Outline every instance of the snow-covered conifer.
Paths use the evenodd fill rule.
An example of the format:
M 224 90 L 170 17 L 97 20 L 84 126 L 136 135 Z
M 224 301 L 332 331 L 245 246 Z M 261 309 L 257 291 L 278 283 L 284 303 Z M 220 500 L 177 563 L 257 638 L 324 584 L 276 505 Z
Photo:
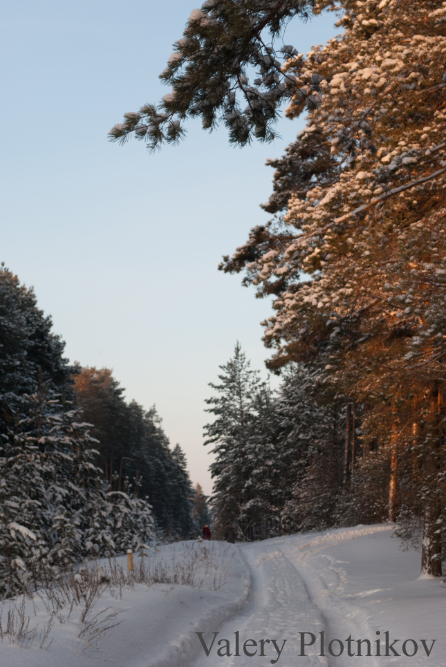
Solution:
M 443 265 L 446 255 L 443 228 L 446 145 L 443 141 L 446 39 L 443 2 L 437 0 L 426 6 L 418 2 L 354 0 L 316 2 L 315 12 L 338 5 L 344 14 L 339 23 L 346 29 L 342 36 L 313 48 L 306 57 L 291 57 L 284 69 L 298 78 L 302 94 L 312 89 L 314 105 L 299 141 L 316 132 L 331 143 L 331 153 L 340 167 L 314 175 L 309 190 L 292 192 L 282 224 L 260 232 L 255 227 L 247 244 L 225 261 L 221 268 L 232 271 L 247 268 L 246 282 L 257 284 L 261 293 L 276 295 L 274 306 L 276 314 L 265 321 L 265 344 L 277 350 L 269 366 L 277 368 L 291 360 L 305 362 L 315 359 L 334 393 L 366 406 L 363 422 L 364 455 L 368 455 L 368 443 L 377 442 L 379 449 L 387 451 L 389 517 L 393 519 L 406 493 L 398 467 L 414 446 L 421 447 L 422 475 L 431 491 L 420 496 L 426 539 L 425 571 L 438 575 L 441 549 L 438 528 L 442 510 L 437 491 L 442 470 L 441 422 L 443 393 L 444 317 L 446 297 Z M 303 96 L 296 89 L 286 115 L 292 118 L 304 112 Z M 312 279 L 302 281 L 303 274 L 310 274 Z
M 241 539 L 252 538 L 253 528 L 250 521 L 242 521 L 241 517 L 243 505 L 250 500 L 250 474 L 254 461 L 248 460 L 249 450 L 249 443 L 254 431 L 255 415 L 253 400 L 260 383 L 257 371 L 252 370 L 238 342 L 233 357 L 224 365 L 220 367 L 219 384 L 210 383 L 210 387 L 218 394 L 205 400 L 209 406 L 206 411 L 216 416 L 214 422 L 205 426 L 206 444 L 212 444 L 216 459 L 211 465 L 211 474 L 215 480 L 213 497 L 214 527 L 217 531 L 223 533 L 226 525 L 232 525 Z
M 19 278 L 2 264 L 0 268 L 0 403 L 0 432 L 4 433 L 13 420 L 15 401 L 20 405 L 20 397 L 25 394 L 35 394 L 41 382 L 49 382 L 52 389 L 70 394 L 72 369 L 63 355 L 64 341 L 52 332 L 52 320 L 37 307 L 37 301 L 33 290 L 20 283 Z
M 195 530 L 200 534 L 203 527 L 211 523 L 211 516 L 208 504 L 208 497 L 203 492 L 203 488 L 198 482 L 193 489 L 194 493 L 193 501 L 194 503 L 192 514 L 195 524 Z
M 278 117 L 282 101 L 290 99 L 297 85 L 296 77 L 290 73 L 283 73 L 283 62 L 292 55 L 298 56 L 297 49 L 281 40 L 287 22 L 297 17 L 304 21 L 309 17 L 315 4 L 314 0 L 284 0 L 277 2 L 258 0 L 243 2 L 236 0 L 216 0 L 202 4 L 202 8 L 193 10 L 186 25 L 183 36 L 174 45 L 175 50 L 159 78 L 171 87 L 171 92 L 164 96 L 161 105 L 144 105 L 139 111 L 124 114 L 124 121 L 114 126 L 109 134 L 111 140 L 124 142 L 132 133 L 138 139 L 146 141 L 149 148 L 153 150 L 163 142 L 176 143 L 184 134 L 183 121 L 189 117 L 200 116 L 204 129 L 212 129 L 220 120 L 227 127 L 231 142 L 243 145 L 255 138 L 264 141 L 271 141 L 275 136 L 273 126 Z M 299 92 L 312 107 L 312 95 Z M 253 67 L 255 71 L 250 81 L 249 70 Z

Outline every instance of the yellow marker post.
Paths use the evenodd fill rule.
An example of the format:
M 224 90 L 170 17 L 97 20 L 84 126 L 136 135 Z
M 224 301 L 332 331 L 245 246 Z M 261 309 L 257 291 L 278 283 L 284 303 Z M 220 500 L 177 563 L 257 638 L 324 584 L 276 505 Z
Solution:
M 127 550 L 128 555 L 129 565 L 129 571 L 131 572 L 133 571 L 133 567 L 132 550 L 130 549 Z

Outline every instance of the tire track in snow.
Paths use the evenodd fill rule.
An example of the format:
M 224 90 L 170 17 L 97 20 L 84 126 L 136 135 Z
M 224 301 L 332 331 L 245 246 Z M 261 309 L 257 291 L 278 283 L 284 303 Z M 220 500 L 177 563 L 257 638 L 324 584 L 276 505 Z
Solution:
M 342 562 L 327 554 L 321 554 L 318 558 L 313 558 L 316 554 L 324 549 L 358 537 L 393 529 L 393 525 L 381 525 L 341 530 L 335 533 L 331 532 L 295 546 L 288 545 L 284 546 L 284 550 L 296 570 L 297 574 L 305 583 L 310 600 L 319 610 L 325 620 L 326 630 L 326 647 L 331 639 L 336 638 L 344 641 L 350 634 L 355 638 L 374 638 L 374 631 L 368 621 L 368 613 L 352 601 L 341 597 L 345 581 L 345 571 L 340 566 Z M 375 656 L 355 656 L 355 666 L 381 667 L 382 662 Z M 329 656 L 329 663 L 335 667 L 343 667 L 351 663 L 351 658 L 346 656 L 345 652 L 339 657 Z M 366 595 L 374 591 L 366 591 Z
M 263 667 L 271 666 L 271 660 L 277 659 L 277 653 L 270 643 L 265 645 L 265 657 L 249 657 L 244 655 L 227 657 L 217 655 L 217 641 L 224 638 L 230 640 L 233 651 L 235 630 L 240 632 L 240 644 L 249 639 L 275 639 L 281 648 L 283 640 L 287 640 L 280 658 L 276 664 L 280 667 L 290 667 L 297 664 L 301 667 L 328 667 L 329 663 L 326 658 L 317 655 L 318 648 L 308 647 L 306 657 L 298 657 L 300 646 L 300 632 L 312 632 L 317 635 L 324 627 L 324 619 L 318 608 L 311 602 L 305 584 L 290 561 L 282 552 L 269 542 L 242 545 L 240 550 L 244 557 L 251 572 L 252 587 L 249 600 L 243 609 L 220 628 L 214 628 L 219 632 L 211 654 L 208 658 L 203 651 L 201 659 L 193 664 L 197 667 L 207 667 L 217 665 L 224 667 Z M 209 645 L 213 635 L 208 633 L 205 637 Z
M 349 634 L 364 638 L 372 635 L 365 612 L 336 595 L 342 591 L 344 570 L 336 566 L 336 559 L 320 554 L 314 567 L 310 564 L 316 554 L 324 549 L 358 537 L 392 529 L 390 525 L 362 526 L 330 532 L 311 539 L 310 535 L 296 535 L 294 541 L 288 537 L 241 545 L 239 549 L 251 573 L 252 588 L 245 606 L 221 626 L 213 630 L 219 632 L 209 658 L 201 648 L 201 657 L 193 663 L 194 667 L 267 667 L 278 656 L 274 649 L 265 650 L 266 657 L 229 656 L 218 656 L 216 652 L 218 648 L 217 641 L 228 638 L 234 651 L 234 632 L 239 630 L 241 647 L 246 639 L 277 639 L 280 647 L 284 638 L 287 642 L 276 667 L 343 667 L 351 664 L 351 657 L 319 656 L 319 632 L 326 631 L 326 648 L 331 638 L 345 639 Z M 300 632 L 312 632 L 318 639 L 314 646 L 306 648 L 307 657 L 300 657 Z M 376 657 L 355 658 L 356 667 L 379 667 Z M 205 636 L 208 646 L 214 634 L 208 632 Z

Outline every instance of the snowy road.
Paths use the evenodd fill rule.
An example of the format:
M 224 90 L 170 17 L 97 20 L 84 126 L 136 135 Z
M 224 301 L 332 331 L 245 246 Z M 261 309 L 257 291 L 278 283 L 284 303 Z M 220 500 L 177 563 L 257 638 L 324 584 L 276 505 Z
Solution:
M 257 650 L 257 657 L 262 651 L 265 657 L 255 659 L 255 664 L 272 664 L 288 665 L 295 658 L 296 652 L 290 642 L 290 638 L 297 638 L 299 631 L 310 631 L 316 634 L 324 629 L 324 620 L 319 610 L 311 601 L 304 582 L 291 562 L 277 545 L 273 544 L 268 547 L 266 543 L 263 547 L 252 545 L 241 549 L 250 570 L 252 581 L 251 595 L 243 610 L 224 624 L 215 640 L 212 652 L 208 658 L 203 648 L 203 657 L 196 663 L 197 667 L 208 667 L 213 656 L 213 664 L 220 664 L 225 667 L 235 666 L 242 667 L 248 666 L 253 667 L 253 657 L 245 654 L 243 648 L 245 642 L 251 639 L 259 645 L 261 639 L 270 640 Z M 308 657 L 299 659 L 302 667 L 310 667 L 327 663 L 311 653 Z M 234 655 L 235 649 L 235 632 L 239 632 L 239 656 Z M 206 633 L 203 638 L 208 648 L 213 637 L 213 633 Z M 247 654 L 254 653 L 256 649 L 252 641 L 252 646 L 246 646 Z M 225 639 L 230 640 L 230 650 L 226 651 Z M 231 657 L 223 657 L 227 652 L 233 652 Z M 276 640 L 276 647 L 271 641 Z
M 251 594 L 245 607 L 219 628 L 209 658 L 201 646 L 201 659 L 192 663 L 196 667 L 266 667 L 273 664 L 283 667 L 344 667 L 348 665 L 375 667 L 390 664 L 394 667 L 410 665 L 445 666 L 446 588 L 439 580 L 419 580 L 420 556 L 417 552 L 401 552 L 398 540 L 392 537 L 392 528 L 386 525 L 351 528 L 312 536 L 308 534 L 275 539 L 239 547 L 251 572 L 252 582 Z M 205 632 L 203 640 L 208 651 L 214 635 Z M 320 631 L 324 632 L 324 655 L 320 655 Z M 312 646 L 305 647 L 302 654 L 302 634 L 304 643 L 312 643 L 311 634 L 318 639 Z M 332 653 L 337 654 L 343 645 L 342 655 L 329 655 L 328 646 L 333 639 Z M 238 656 L 235 650 L 235 635 L 238 631 Z M 246 640 L 255 640 L 247 644 L 247 656 L 242 648 Z M 390 650 L 386 648 L 386 631 L 389 635 Z M 370 640 L 370 656 L 367 641 L 357 644 L 358 640 Z M 260 644 L 262 639 L 270 639 L 269 643 Z M 408 655 L 402 652 L 403 644 Z M 424 638 L 426 649 L 421 643 Z
M 321 656 L 320 633 L 324 631 L 326 644 L 333 637 L 343 637 L 351 633 L 366 638 L 366 625 L 358 613 L 346 634 L 344 614 L 340 614 L 340 609 L 331 609 L 327 603 L 331 600 L 330 590 L 332 582 L 325 583 L 317 571 L 308 566 L 314 555 L 328 546 L 342 543 L 366 535 L 389 530 L 389 527 L 375 526 L 334 532 L 311 539 L 308 535 L 291 538 L 281 538 L 239 546 L 251 573 L 252 583 L 251 595 L 246 607 L 220 629 L 209 656 L 203 647 L 201 660 L 196 663 L 196 667 L 208 667 L 213 656 L 213 663 L 226 667 L 253 667 L 253 656 L 246 655 L 242 645 L 250 638 L 258 644 L 246 647 L 248 654 L 256 650 L 255 665 L 277 664 L 286 667 L 297 664 L 303 667 L 344 664 L 342 660 L 329 655 Z M 327 571 L 334 576 L 335 584 L 339 583 L 339 574 L 329 560 L 322 571 L 326 577 Z M 213 636 L 211 632 L 203 636 L 204 645 L 209 649 Z M 235 654 L 235 632 L 239 632 L 239 656 Z M 260 639 L 271 640 L 261 647 Z M 311 634 L 318 638 L 313 646 Z M 229 651 L 226 643 L 225 638 L 230 641 Z M 274 638 L 276 645 L 271 643 Z M 231 652 L 231 656 L 224 655 Z
M 0 645 L 0 665 L 7 667 L 214 667 L 381 667 L 443 667 L 446 663 L 446 587 L 439 579 L 420 579 L 420 553 L 402 552 L 389 524 L 333 530 L 322 533 L 308 533 L 235 546 L 214 542 L 207 544 L 185 542 L 161 547 L 149 555 L 149 561 L 155 568 L 157 563 L 179 567 L 197 563 L 196 585 L 137 585 L 105 593 L 95 606 L 94 613 L 111 608 L 120 611 L 120 625 L 109 630 L 96 648 L 87 649 L 79 634 L 84 626 L 80 620 L 81 609 L 63 610 L 55 616 L 50 638 L 53 642 L 46 650 L 40 649 L 38 639 L 23 648 L 5 635 Z M 37 637 L 48 620 L 48 613 L 37 599 L 27 602 L 26 614 L 30 616 L 30 628 L 37 628 Z M 3 625 L 6 619 L 8 602 L 3 610 Z M 306 644 L 302 656 L 301 638 Z

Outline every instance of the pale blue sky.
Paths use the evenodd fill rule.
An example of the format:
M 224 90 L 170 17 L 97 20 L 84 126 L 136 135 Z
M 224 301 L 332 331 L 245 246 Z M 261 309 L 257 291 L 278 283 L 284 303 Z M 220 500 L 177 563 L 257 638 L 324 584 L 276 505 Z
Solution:
M 240 287 L 240 276 L 226 276 L 217 271 L 219 260 L 246 240 L 249 229 L 269 218 L 258 206 L 269 198 L 273 170 L 264 166 L 266 158 L 280 156 L 302 127 L 302 122 L 283 119 L 278 126 L 283 138 L 274 144 L 235 149 L 228 145 L 225 128 L 211 134 L 201 130 L 199 123 L 190 124 L 187 138 L 177 147 L 168 147 L 151 156 L 141 143 L 132 141 L 124 147 L 107 142 L 107 132 L 128 111 L 135 111 L 145 102 L 157 102 L 168 90 L 157 80 L 194 4 L 187 0 L 156 3 L 151 0 L 75 0 L 17 0 L 3 6 L 0 34 L 2 105 L 1 197 L 2 241 L 0 259 L 27 284 L 35 287 L 40 307 L 54 318 L 54 330 L 67 341 L 66 355 L 82 364 L 111 367 L 127 394 L 148 408 L 155 402 L 172 445 L 179 442 L 186 451 L 192 478 L 210 492 L 209 457 L 203 447 L 202 428 L 206 421 L 204 399 L 210 395 L 207 383 L 216 380 L 218 365 L 227 362 L 238 339 L 255 367 L 261 368 L 269 352 L 262 347 L 260 321 L 271 314 L 268 302 L 255 299 L 253 291 Z M 295 21 L 285 40 L 303 52 L 337 33 L 333 13 L 305 25 Z

